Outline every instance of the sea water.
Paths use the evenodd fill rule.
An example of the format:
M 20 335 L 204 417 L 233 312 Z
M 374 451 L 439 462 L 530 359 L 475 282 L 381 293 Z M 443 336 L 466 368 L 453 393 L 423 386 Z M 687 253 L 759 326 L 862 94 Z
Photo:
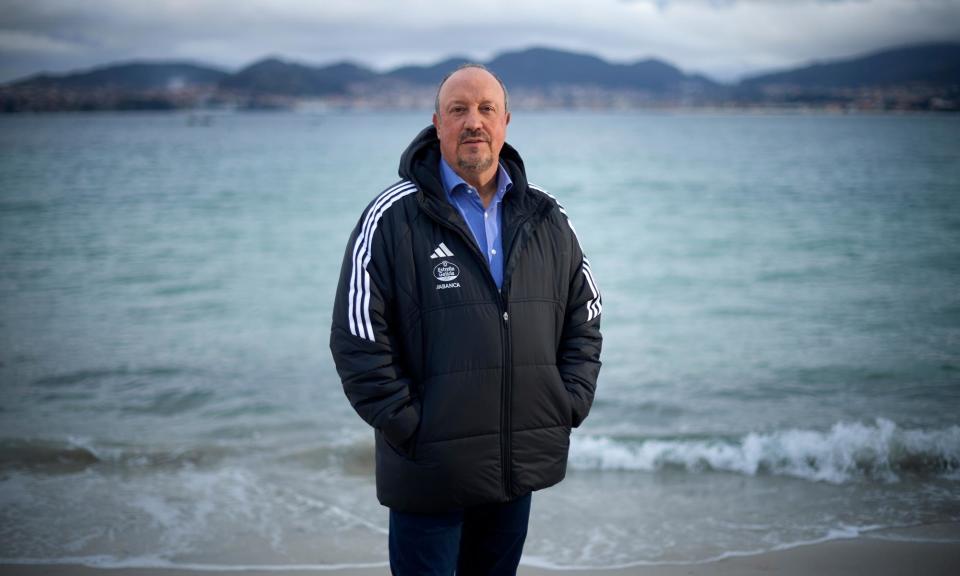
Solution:
M 523 154 L 530 179 L 558 197 L 572 217 L 603 294 L 603 366 L 591 417 L 573 433 L 567 479 L 535 495 L 524 563 L 545 566 L 602 566 L 695 561 L 862 534 L 878 528 L 960 520 L 960 117 L 935 115 L 782 115 L 719 113 L 541 113 L 516 111 L 507 139 Z M 219 113 L 200 123 L 185 114 L 68 114 L 0 117 L 0 562 L 80 562 L 103 566 L 286 567 L 382 564 L 386 558 L 387 513 L 374 498 L 372 432 L 348 406 L 327 349 L 331 306 L 347 237 L 369 199 L 395 180 L 399 153 L 429 119 L 429 113 L 259 114 Z

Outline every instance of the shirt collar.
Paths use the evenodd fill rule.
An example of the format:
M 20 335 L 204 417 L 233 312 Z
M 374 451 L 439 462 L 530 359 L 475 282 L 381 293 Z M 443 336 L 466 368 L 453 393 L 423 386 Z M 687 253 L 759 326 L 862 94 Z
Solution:
M 448 200 L 452 201 L 453 193 L 462 185 L 465 187 L 470 187 L 450 166 L 441 156 L 440 163 L 440 170 L 441 180 Z M 513 187 L 513 183 L 502 163 L 498 163 L 497 190 L 494 198 L 497 202 L 502 201 L 503 196 Z

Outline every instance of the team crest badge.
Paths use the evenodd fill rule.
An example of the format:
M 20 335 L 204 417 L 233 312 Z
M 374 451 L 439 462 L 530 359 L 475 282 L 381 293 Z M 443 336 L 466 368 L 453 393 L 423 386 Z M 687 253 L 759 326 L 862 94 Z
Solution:
M 459 267 L 455 264 L 446 260 L 444 260 L 435 266 L 433 270 L 434 277 L 441 282 L 450 282 L 456 279 L 460 273 Z

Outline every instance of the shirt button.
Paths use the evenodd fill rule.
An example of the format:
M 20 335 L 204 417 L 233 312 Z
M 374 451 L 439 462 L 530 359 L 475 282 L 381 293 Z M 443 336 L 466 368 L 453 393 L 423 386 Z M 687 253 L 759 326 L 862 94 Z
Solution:
M 489 215 L 490 214 L 485 212 L 484 214 L 484 218 L 487 219 Z
M 491 249 L 491 255 L 496 255 L 496 251 L 495 249 Z

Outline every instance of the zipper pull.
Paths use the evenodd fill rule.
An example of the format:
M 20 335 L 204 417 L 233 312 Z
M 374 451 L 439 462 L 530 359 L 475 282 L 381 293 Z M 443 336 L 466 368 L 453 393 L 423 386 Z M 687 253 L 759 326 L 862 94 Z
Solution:
M 508 322 L 509 318 L 508 312 L 505 311 L 503 314 L 503 319 L 505 323 Z

